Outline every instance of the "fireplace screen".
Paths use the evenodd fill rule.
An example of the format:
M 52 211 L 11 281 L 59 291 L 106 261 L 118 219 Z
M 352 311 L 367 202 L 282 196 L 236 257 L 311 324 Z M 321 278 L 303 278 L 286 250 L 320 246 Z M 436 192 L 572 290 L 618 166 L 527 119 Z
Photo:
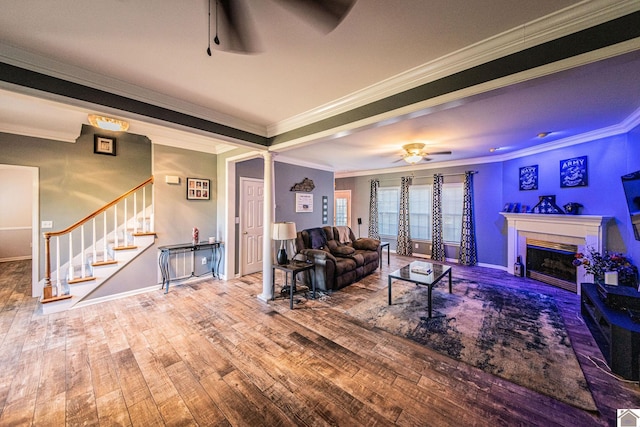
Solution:
M 567 285 L 572 288 L 576 286 L 577 276 L 577 269 L 572 263 L 574 259 L 577 248 L 575 245 L 560 244 L 556 243 L 527 239 L 526 259 L 527 275 L 538 280 L 567 289 Z

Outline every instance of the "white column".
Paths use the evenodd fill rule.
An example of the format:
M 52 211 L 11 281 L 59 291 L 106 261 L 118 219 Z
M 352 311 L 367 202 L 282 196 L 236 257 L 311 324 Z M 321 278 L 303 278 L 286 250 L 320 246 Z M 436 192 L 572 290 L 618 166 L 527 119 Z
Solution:
M 263 153 L 264 163 L 264 190 L 263 225 L 263 289 L 262 293 L 257 296 L 261 301 L 268 301 L 273 298 L 272 281 L 272 226 L 274 214 L 274 184 L 273 157 L 272 153 L 267 151 Z

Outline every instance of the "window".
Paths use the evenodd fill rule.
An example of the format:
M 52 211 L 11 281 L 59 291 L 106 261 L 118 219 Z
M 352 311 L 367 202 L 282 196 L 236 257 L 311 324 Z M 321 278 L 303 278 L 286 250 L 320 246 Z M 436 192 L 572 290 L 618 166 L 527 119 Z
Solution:
M 442 205 L 443 225 L 443 239 L 445 242 L 456 243 L 460 243 L 462 222 L 463 194 L 463 183 L 443 183 Z
M 400 191 L 398 187 L 386 187 L 378 189 L 378 218 L 379 234 L 387 236 L 397 236 L 398 232 L 398 223 L 399 197 Z
M 409 191 L 410 234 L 412 239 L 423 240 L 431 240 L 432 208 L 432 185 L 411 185 Z
M 412 239 L 430 241 L 432 237 L 432 213 L 433 185 L 412 185 L 409 189 L 410 234 Z M 443 227 L 443 240 L 448 243 L 459 244 L 461 235 L 463 196 L 463 183 L 445 183 L 443 187 L 442 202 Z M 398 233 L 398 223 L 400 187 L 385 187 L 378 190 L 379 235 L 396 237 Z

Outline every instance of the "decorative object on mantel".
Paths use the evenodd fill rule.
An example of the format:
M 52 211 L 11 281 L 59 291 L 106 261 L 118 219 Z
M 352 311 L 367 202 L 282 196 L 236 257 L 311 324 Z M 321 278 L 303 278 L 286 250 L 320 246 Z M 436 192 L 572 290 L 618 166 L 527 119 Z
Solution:
M 627 257 L 619 253 L 610 253 L 606 252 L 602 255 L 597 251 L 590 247 L 587 255 L 578 252 L 573 263 L 576 267 L 580 266 L 584 266 L 586 272 L 594 276 L 594 279 L 599 283 L 613 285 L 613 275 L 610 275 L 608 284 L 605 278 L 607 273 L 613 272 L 617 273 L 617 284 L 627 286 L 637 287 L 638 270 Z
M 305 177 L 302 182 L 298 183 L 291 187 L 290 191 L 294 191 L 296 192 L 300 191 L 307 192 L 311 192 L 315 187 L 313 180 L 310 179 Z
M 561 208 L 557 206 L 556 201 L 556 195 L 548 195 L 546 196 L 539 196 L 539 203 L 532 208 L 532 213 L 547 214 L 564 214 L 564 212 Z
M 533 165 L 519 168 L 519 191 L 532 190 L 538 190 L 538 165 Z
M 588 185 L 587 156 L 583 156 L 574 158 L 562 160 L 560 162 L 560 187 L 563 188 L 584 187 Z
M 566 213 L 569 214 L 577 215 L 580 213 L 580 209 L 584 206 L 579 203 L 575 202 L 570 202 L 566 204 L 563 207 Z
M 196 245 L 199 241 L 199 231 L 197 227 L 193 227 L 192 232 L 192 244 Z

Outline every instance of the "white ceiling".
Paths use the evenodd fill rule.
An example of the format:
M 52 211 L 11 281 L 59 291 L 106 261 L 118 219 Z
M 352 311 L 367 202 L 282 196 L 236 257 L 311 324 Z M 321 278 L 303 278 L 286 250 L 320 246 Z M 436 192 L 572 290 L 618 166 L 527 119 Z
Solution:
M 207 0 L 180 2 L 165 0 L 87 0 L 80 6 L 73 0 L 46 1 L 24 0 L 4 5 L 0 20 L 0 61 L 175 110 L 265 136 L 275 135 L 419 84 L 486 59 L 477 52 L 502 55 L 525 48 L 545 37 L 558 37 L 552 30 L 573 31 L 633 10 L 640 9 L 637 1 L 592 0 L 482 1 L 450 0 L 358 0 L 341 24 L 329 34 L 324 34 L 273 0 L 249 1 L 250 10 L 262 48 L 259 54 L 245 55 L 214 50 L 212 57 L 207 56 Z M 434 161 L 461 161 L 526 149 L 550 141 L 566 139 L 605 128 L 622 126 L 636 116 L 640 101 L 640 44 L 634 40 L 618 50 L 613 49 L 474 90 L 307 137 L 273 148 L 285 158 L 346 174 L 356 171 L 404 167 L 398 160 L 402 144 L 419 140 L 426 142 L 430 151 L 452 150 L 452 156 L 434 156 Z M 41 136 L 44 128 L 56 139 L 78 132 L 88 112 L 103 112 L 132 120 L 131 132 L 148 134 L 154 142 L 173 144 L 186 140 L 202 151 L 223 152 L 235 145 L 212 135 L 113 110 L 52 97 L 2 83 L 0 95 L 0 130 Z M 615 59 L 549 75 L 559 69 L 574 67 L 619 54 L 626 54 Z M 541 131 L 554 132 L 542 142 L 534 137 Z M 503 148 L 490 155 L 489 147 Z M 35 117 L 44 122 L 37 130 Z

